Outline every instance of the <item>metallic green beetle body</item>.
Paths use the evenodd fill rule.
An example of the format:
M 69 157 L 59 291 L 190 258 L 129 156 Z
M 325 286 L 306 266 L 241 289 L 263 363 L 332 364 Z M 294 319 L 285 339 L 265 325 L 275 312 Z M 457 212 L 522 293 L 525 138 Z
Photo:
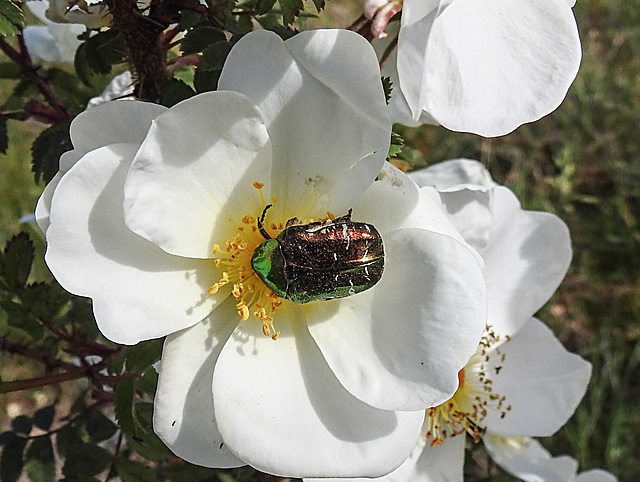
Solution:
M 251 260 L 252 267 L 257 275 L 272 292 L 280 297 L 298 303 L 346 297 L 366 290 L 374 286 L 381 278 L 384 266 L 384 250 L 382 238 L 374 226 L 369 224 L 350 221 L 351 210 L 346 215 L 329 222 L 316 222 L 303 225 L 296 224 L 297 218 L 289 220 L 284 230 L 275 238 L 270 238 L 261 225 L 269 205 L 265 209 L 257 224 L 261 232 L 266 239 L 255 251 Z

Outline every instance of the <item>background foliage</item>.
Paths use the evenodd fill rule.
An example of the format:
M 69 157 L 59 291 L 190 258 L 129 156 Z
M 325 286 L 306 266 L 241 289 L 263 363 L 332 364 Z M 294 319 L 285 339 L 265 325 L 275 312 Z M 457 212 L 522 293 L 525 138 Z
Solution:
M 623 481 L 640 480 L 640 266 L 640 56 L 640 12 L 634 4 L 609 0 L 578 0 L 575 10 L 585 51 L 580 72 L 563 105 L 550 116 L 502 138 L 488 140 L 429 126 L 419 129 L 397 128 L 407 144 L 396 162 L 404 167 L 419 167 L 458 156 L 481 160 L 496 180 L 514 190 L 525 208 L 555 212 L 570 226 L 575 255 L 570 272 L 553 299 L 541 311 L 539 317 L 547 322 L 565 345 L 593 363 L 593 377 L 586 396 L 573 418 L 556 436 L 541 441 L 555 455 L 568 454 L 578 458 L 581 470 L 599 467 L 611 471 Z M 0 480 L 13 481 L 23 472 L 32 480 L 106 480 L 112 476 L 127 480 L 276 480 L 247 468 L 222 472 L 191 466 L 172 456 L 151 431 L 150 418 L 156 375 L 150 365 L 159 357 L 161 342 L 153 341 L 122 349 L 98 338 L 88 301 L 66 293 L 53 281 L 42 260 L 44 240 L 36 226 L 18 223 L 21 217 L 32 212 L 45 181 L 55 173 L 58 153 L 68 146 L 66 121 L 83 108 L 90 96 L 99 93 L 123 56 L 119 49 L 104 50 L 105 42 L 85 41 L 76 62 L 79 79 L 70 68 L 48 67 L 40 71 L 50 80 L 68 111 L 49 109 L 48 115 L 57 115 L 53 128 L 48 129 L 35 105 L 25 105 L 34 87 L 17 77 L 7 59 L 0 59 L 0 103 L 10 119 L 0 118 L 0 148 L 7 147 L 0 159 L 0 372 Z M 217 25 L 223 17 L 226 28 L 238 35 L 250 28 L 243 16 L 230 14 L 234 2 L 220 3 L 221 16 L 211 19 L 192 10 L 184 12 L 179 22 L 191 29 L 177 55 L 200 55 L 200 69 L 195 79 L 179 75 L 157 92 L 161 102 L 168 106 L 197 92 L 213 89 L 230 44 Z M 332 0 L 318 20 L 310 18 L 320 4 L 303 6 L 294 0 L 260 1 L 240 5 L 248 11 L 263 12 L 260 23 L 286 36 L 297 26 L 346 26 L 360 15 L 356 3 Z M 494 466 L 480 445 L 467 458 L 468 480 L 514 480 Z M 19 19 L 10 5 L 0 12 L 0 29 L 8 34 Z M 11 391 L 13 382 L 43 378 L 52 382 L 26 390 Z M 10 113 L 31 112 L 26 120 Z M 105 43 L 117 47 L 117 39 Z

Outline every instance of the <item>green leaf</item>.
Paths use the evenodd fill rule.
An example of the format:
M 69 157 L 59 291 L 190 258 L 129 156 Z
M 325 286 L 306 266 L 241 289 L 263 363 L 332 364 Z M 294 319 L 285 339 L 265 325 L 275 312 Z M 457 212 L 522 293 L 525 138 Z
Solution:
M 303 4 L 302 0 L 278 0 L 282 10 L 283 22 L 285 26 L 294 23 L 295 17 L 299 15 L 303 8 Z
M 29 236 L 26 232 L 21 232 L 10 239 L 7 243 L 0 259 L 0 275 L 4 277 L 5 282 L 10 289 L 17 290 L 24 288 L 31 270 L 34 257 L 35 248 Z
M 285 27 L 281 25 L 276 25 L 274 26 L 269 26 L 265 28 L 277 34 L 284 40 L 288 39 L 300 32 L 290 27 Z
M 210 24 L 204 24 L 200 26 L 196 25 L 193 29 L 186 34 L 180 45 L 181 51 L 186 55 L 198 53 L 202 52 L 209 46 L 217 42 L 225 41 L 226 37 L 222 31 Z
M 29 284 L 21 294 L 20 299 L 22 306 L 34 316 L 38 318 L 50 319 L 63 314 L 69 309 L 69 294 L 60 289 L 58 283 L 49 283 L 37 282 Z
M 136 434 L 136 428 L 134 420 L 133 402 L 135 393 L 134 388 L 134 381 L 133 377 L 126 377 L 118 381 L 115 388 L 114 397 L 114 406 L 115 416 L 119 426 L 124 433 L 129 438 L 133 438 Z
M 88 56 L 88 48 L 86 42 L 82 42 L 76 50 L 74 58 L 74 66 L 76 73 L 78 77 L 85 85 L 90 86 L 92 85 L 90 80 L 92 76 L 92 71 L 89 65 Z
M 153 403 L 143 402 L 135 404 L 134 416 L 137 429 L 137 433 L 135 437 L 129 440 L 129 445 L 141 455 L 150 460 L 167 460 L 173 457 L 172 453 L 154 432 L 152 424 L 153 410 Z
M 55 413 L 55 409 L 54 405 L 49 405 L 42 408 L 35 412 L 33 419 L 34 424 L 39 428 L 45 431 L 49 430 L 54 418 Z
M 404 140 L 401 136 L 396 133 L 392 131 L 391 136 L 391 141 L 389 149 L 388 156 L 386 157 L 394 157 L 401 153 L 402 149 L 404 145 Z
M 271 11 L 274 5 L 276 0 L 258 0 L 255 7 L 257 15 L 262 15 L 267 13 Z
M 179 25 L 182 30 L 188 30 L 192 28 L 197 24 L 202 21 L 202 15 L 197 12 L 189 10 L 181 10 L 180 13 L 181 21 L 180 19 Z
M 96 475 L 107 469 L 111 461 L 111 454 L 106 450 L 98 446 L 89 444 L 80 444 L 74 446 L 73 450 L 69 451 L 66 456 L 65 462 L 62 470 L 64 475 L 71 478 L 84 477 L 88 477 Z
M 67 314 L 64 319 L 65 322 L 72 325 L 84 333 L 87 339 L 95 339 L 99 334 L 93 312 L 91 300 L 87 298 L 72 296 L 72 305 L 70 310 Z
M 142 378 L 138 381 L 137 385 L 137 389 L 141 392 L 151 394 L 155 394 L 157 387 L 158 378 L 158 374 L 154 368 L 150 367 L 143 373 Z
M 26 453 L 25 471 L 28 475 L 31 482 L 47 482 L 55 480 L 55 474 L 56 470 L 55 465 L 54 455 L 51 438 L 47 435 L 34 438 Z
M 53 178 L 58 171 L 59 165 L 59 159 L 61 154 L 73 148 L 69 134 L 69 128 L 70 122 L 61 122 L 53 125 L 44 131 L 37 137 L 32 146 L 32 171 L 34 174 L 36 183 L 43 179 L 47 183 Z
M 22 331 L 30 336 L 34 340 L 39 340 L 44 336 L 45 330 L 41 323 L 36 319 L 30 311 L 21 304 L 10 300 L 0 301 L 0 306 L 4 309 L 8 316 L 7 319 L 7 324 Z
M 61 457 L 65 457 L 67 453 L 72 452 L 77 445 L 81 445 L 83 443 L 78 432 L 78 428 L 73 425 L 67 425 L 58 431 L 56 435 L 56 448 Z
M 13 35 L 19 33 L 24 26 L 24 17 L 21 9 L 17 4 L 10 0 L 0 0 L 0 35 Z
M 23 453 L 27 443 L 27 439 L 25 438 L 17 436 L 5 444 L 0 459 L 0 479 L 3 482 L 15 482 L 19 477 L 23 469 Z
M 118 459 L 116 463 L 116 470 L 122 482 L 154 482 L 158 479 L 154 471 L 150 468 L 139 463 L 123 459 Z
M 159 360 L 161 356 L 164 338 L 140 342 L 136 345 L 123 348 L 127 355 L 126 366 L 127 371 L 137 373 L 141 373 L 150 368 L 152 364 Z
M 9 144 L 7 125 L 7 117 L 0 113 L 0 154 L 6 154 L 6 150 L 8 149 L 8 142 Z
M 216 42 L 205 49 L 198 63 L 198 70 L 210 71 L 221 70 L 228 55 L 231 49 L 231 44 L 225 40 L 225 41 Z
M 174 78 L 165 83 L 161 95 L 161 104 L 167 107 L 171 107 L 176 104 L 196 94 L 194 90 L 184 82 Z
M 33 425 L 30 417 L 23 415 L 21 415 L 16 417 L 12 420 L 11 425 L 12 429 L 17 433 L 25 435 L 29 435 L 32 429 Z
M 197 93 L 201 93 L 206 92 L 218 90 L 217 89 L 219 78 L 221 74 L 221 70 L 205 71 L 206 70 L 197 69 L 195 73 L 194 80 L 194 86 Z
M 110 29 L 98 33 L 92 36 L 78 47 L 74 60 L 74 65 L 78 76 L 85 84 L 90 85 L 90 76 L 97 74 L 110 74 L 113 65 L 122 62 L 126 59 L 126 46 L 119 32 L 115 29 Z
M 116 425 L 100 411 L 96 409 L 89 411 L 82 419 L 86 431 L 91 441 L 97 443 L 109 439 L 116 433 L 118 429 Z
M 382 81 L 386 102 L 388 104 L 389 104 L 393 88 L 393 84 L 389 76 L 385 77 L 382 77 Z

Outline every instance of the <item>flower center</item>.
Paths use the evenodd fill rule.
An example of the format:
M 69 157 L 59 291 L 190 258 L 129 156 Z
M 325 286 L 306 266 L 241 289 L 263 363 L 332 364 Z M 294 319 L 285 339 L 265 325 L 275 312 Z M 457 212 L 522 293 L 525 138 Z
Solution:
M 244 322 L 252 315 L 262 322 L 262 332 L 276 341 L 280 333 L 275 329 L 273 315 L 277 308 L 282 305 L 282 299 L 265 286 L 256 275 L 251 264 L 251 257 L 256 249 L 265 239 L 259 230 L 256 217 L 250 214 L 245 214 L 237 227 L 235 236 L 226 241 L 224 249 L 214 244 L 213 253 L 218 255 L 214 260 L 215 265 L 223 269 L 221 278 L 209 288 L 208 293 L 213 295 L 224 285 L 231 283 L 232 287 L 231 293 L 237 301 L 236 306 L 239 315 Z M 280 231 L 284 229 L 283 223 L 273 223 L 268 227 L 273 231 Z M 255 182 L 254 187 L 259 190 L 264 205 L 264 200 L 261 189 L 263 184 Z
M 478 442 L 485 430 L 482 423 L 489 410 L 496 410 L 503 418 L 512 406 L 505 405 L 506 397 L 493 393 L 491 376 L 492 372 L 498 375 L 506 358 L 499 348 L 491 349 L 491 346 L 498 342 L 499 338 L 488 327 L 481 339 L 478 349 L 463 369 L 458 373 L 459 385 L 457 390 L 451 399 L 438 406 L 427 409 L 427 415 L 425 422 L 427 440 L 431 439 L 431 446 L 442 444 L 447 437 L 453 437 L 467 432 Z

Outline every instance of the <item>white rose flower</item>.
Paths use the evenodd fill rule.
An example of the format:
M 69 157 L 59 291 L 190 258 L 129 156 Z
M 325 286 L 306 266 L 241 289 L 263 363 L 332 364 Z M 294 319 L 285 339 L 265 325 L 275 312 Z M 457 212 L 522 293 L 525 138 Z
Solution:
M 439 124 L 451 130 L 469 132 L 489 137 L 507 134 L 523 124 L 537 120 L 553 111 L 560 105 L 577 73 L 581 57 L 581 46 L 571 0 L 403 0 L 397 47 L 384 65 L 382 74 L 390 76 L 395 85 L 390 105 L 392 121 L 412 126 L 427 123 Z M 385 22 L 386 9 L 382 6 L 373 18 L 375 32 L 380 32 L 380 19 Z M 395 38 L 396 26 L 389 25 L 389 39 Z M 378 47 L 384 52 L 386 43 Z
M 69 131 L 75 148 L 61 157 L 60 170 L 39 201 L 36 215 L 47 239 L 46 260 L 57 279 L 69 291 L 92 298 L 99 329 L 112 341 L 128 344 L 166 335 L 155 402 L 154 430 L 176 454 L 193 463 L 214 467 L 234 467 L 246 464 L 278 475 L 331 477 L 378 476 L 392 471 L 410 454 L 422 425 L 425 408 L 445 401 L 457 390 L 457 375 L 476 348 L 486 320 L 485 288 L 479 256 L 458 234 L 434 200 L 385 161 L 391 131 L 375 53 L 362 37 L 347 31 L 322 30 L 298 34 L 285 42 L 272 32 L 258 31 L 244 36 L 231 50 L 220 79 L 220 91 L 197 95 L 169 109 L 136 101 L 107 103 L 79 114 Z M 384 244 L 384 269 L 380 281 L 355 296 L 301 304 L 277 296 L 255 275 L 251 256 L 267 237 L 275 238 L 293 217 L 301 223 L 344 215 L 351 210 L 352 220 L 375 226 Z M 311 271 L 306 288 L 320 286 L 312 279 L 333 272 L 330 263 L 326 271 Z M 346 222 L 335 238 L 351 242 Z M 337 256 L 330 248 L 322 254 Z
M 491 329 L 485 333 L 476 352 L 459 374 L 459 388 L 451 399 L 428 410 L 422 433 L 410 457 L 395 471 L 377 480 L 388 482 L 450 482 L 463 480 L 465 432 L 479 442 L 492 435 L 504 437 L 552 435 L 567 421 L 584 395 L 591 373 L 591 365 L 577 355 L 569 353 L 542 322 L 532 316 L 550 297 L 566 273 L 571 257 L 569 234 L 565 224 L 553 214 L 524 211 L 511 191 L 494 183 L 485 168 L 476 161 L 461 159 L 442 163 L 411 173 L 410 177 L 440 200 L 451 221 L 483 258 Z
M 514 437 L 508 438 L 495 435 L 486 435 L 483 440 L 486 448 L 493 460 L 505 470 L 518 478 L 527 482 L 617 482 L 617 478 L 610 473 L 600 469 L 593 469 L 578 474 L 578 464 L 576 460 L 568 456 L 553 457 L 537 440 L 527 437 Z
M 45 25 L 29 25 L 24 28 L 23 35 L 27 49 L 34 64 L 40 64 L 44 62 L 68 64 L 73 64 L 76 51 L 81 42 L 77 37 L 85 31 L 84 25 L 69 24 L 63 25 L 51 21 L 44 15 L 49 6 L 48 0 L 27 1 L 25 4 L 38 19 L 45 23 Z

